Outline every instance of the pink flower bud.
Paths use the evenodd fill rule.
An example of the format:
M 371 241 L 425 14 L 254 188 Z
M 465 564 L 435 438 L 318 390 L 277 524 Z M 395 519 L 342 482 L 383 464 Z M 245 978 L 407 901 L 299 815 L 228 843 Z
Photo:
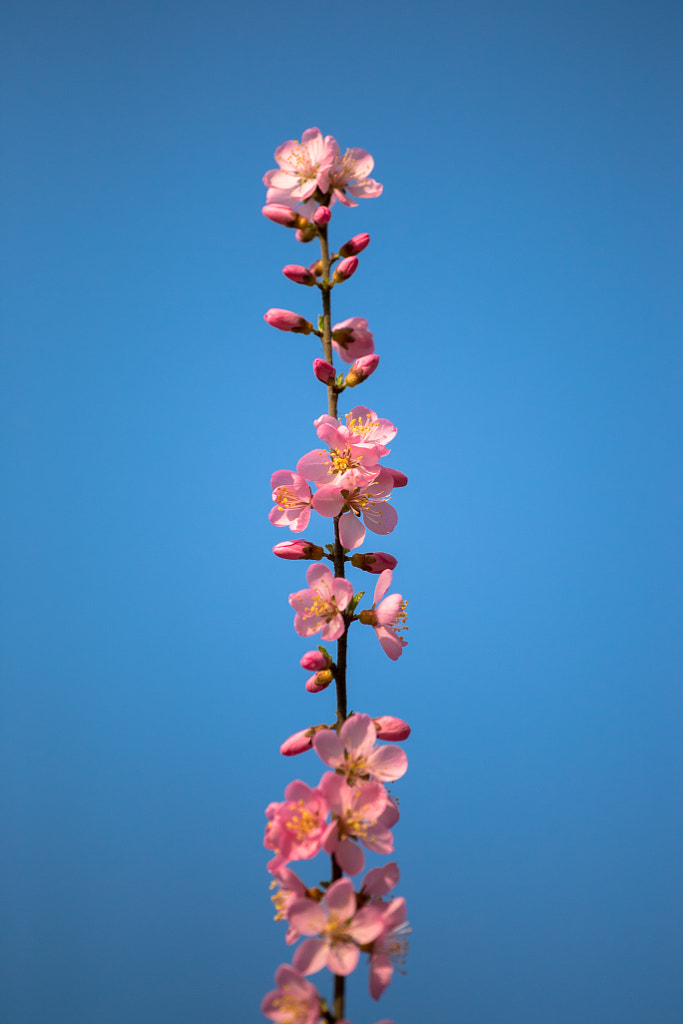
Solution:
M 397 564 L 397 559 L 392 555 L 382 552 L 374 552 L 370 553 L 355 553 L 351 559 L 351 563 L 355 567 L 374 574 L 381 574 L 385 569 L 389 569 L 393 570 Z
M 279 557 L 284 559 L 291 560 L 308 559 L 317 561 L 323 557 L 323 548 L 304 539 L 280 542 L 273 547 L 273 553 Z
M 329 659 L 319 650 L 305 652 L 300 660 L 300 664 L 306 671 L 319 671 L 327 668 L 329 664 Z
M 390 716 L 381 716 L 374 719 L 377 735 L 379 739 L 394 740 L 404 740 L 410 735 L 411 731 L 410 726 L 404 721 L 398 718 Z
M 323 359 L 317 358 L 313 361 L 313 368 L 316 378 L 320 381 L 325 384 L 333 383 L 335 379 L 336 373 L 334 366 Z
M 315 693 L 321 692 L 329 686 L 333 679 L 333 675 L 331 671 L 326 669 L 317 673 L 309 678 L 306 682 L 305 687 L 308 692 Z
M 361 252 L 366 248 L 370 241 L 370 236 L 366 232 L 353 237 L 343 245 L 339 251 L 340 257 L 347 257 L 354 256 Z
M 310 286 L 315 285 L 316 281 L 315 277 L 310 270 L 303 266 L 295 265 L 286 265 L 283 269 L 283 273 L 287 278 L 295 283 Z
M 280 753 L 286 756 L 293 756 L 311 748 L 315 729 L 309 728 L 300 731 L 292 735 L 280 745 Z
M 355 360 L 350 369 L 345 379 L 346 386 L 353 387 L 362 382 L 374 372 L 378 365 L 380 358 L 378 354 L 374 353 Z
M 272 326 L 284 331 L 290 331 L 296 333 L 310 334 L 313 329 L 313 325 L 302 316 L 292 311 L 276 308 L 271 308 L 264 315 L 264 319 Z
M 316 238 L 316 230 L 314 225 L 302 218 L 300 218 L 299 227 L 295 236 L 298 241 L 304 243 L 311 242 L 315 236 Z
M 408 479 L 406 475 L 400 471 L 389 467 L 382 467 L 392 475 L 394 487 L 402 487 L 407 485 Z
M 281 744 L 280 751 L 284 756 L 292 756 L 308 750 L 312 747 L 313 739 L 315 733 L 322 729 L 330 728 L 324 723 L 297 732 L 289 737 Z
M 332 214 L 329 207 L 323 206 L 318 207 L 313 215 L 313 220 L 318 227 L 322 227 L 327 224 L 328 224 L 331 219 Z
M 320 259 L 313 262 L 308 268 L 311 273 L 317 277 L 322 276 L 323 271 L 322 262 Z
M 350 278 L 355 272 L 358 266 L 358 259 L 355 255 L 344 259 L 337 266 L 333 274 L 333 283 L 340 283 Z
M 274 222 L 291 228 L 298 227 L 301 217 L 289 207 L 282 204 L 267 204 L 262 209 L 263 215 Z

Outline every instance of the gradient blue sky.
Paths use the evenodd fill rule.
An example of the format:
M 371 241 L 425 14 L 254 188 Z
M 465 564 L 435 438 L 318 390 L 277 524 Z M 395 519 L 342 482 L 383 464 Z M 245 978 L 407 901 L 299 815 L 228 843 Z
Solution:
M 410 646 L 395 666 L 382 655 L 369 629 L 351 637 L 351 706 L 410 720 L 410 774 L 395 787 L 403 815 L 395 837 L 413 931 L 408 973 L 373 1007 L 362 968 L 349 987 L 352 1024 L 578 1024 L 678 1024 L 683 1010 L 680 775 L 681 679 L 680 95 L 683 12 L 674 2 L 374 2 L 357 7 L 136 0 L 7 0 L 3 9 L 3 427 L 2 798 L 0 1016 L 4 1024 L 221 1024 L 261 1020 L 257 1005 L 290 952 L 270 914 L 262 808 L 296 775 L 314 783 L 320 771 L 314 754 L 285 762 L 277 746 L 291 731 L 331 717 L 332 695 L 306 695 L 287 594 L 303 584 L 303 565 L 276 561 L 269 549 L 284 536 L 267 522 L 270 474 L 315 445 L 311 420 L 323 410 L 322 390 L 310 374 L 312 339 L 281 335 L 261 320 L 270 305 L 315 313 L 315 295 L 284 280 L 279 268 L 314 256 L 259 214 L 273 149 L 312 125 L 373 153 L 385 196 L 334 216 L 333 239 L 368 230 L 373 237 L 355 279 L 335 292 L 335 318 L 367 316 L 383 361 L 379 373 L 353 395 L 399 425 L 391 459 L 412 481 L 396 498 L 400 524 L 386 546 L 400 558 L 394 582 L 410 601 Z

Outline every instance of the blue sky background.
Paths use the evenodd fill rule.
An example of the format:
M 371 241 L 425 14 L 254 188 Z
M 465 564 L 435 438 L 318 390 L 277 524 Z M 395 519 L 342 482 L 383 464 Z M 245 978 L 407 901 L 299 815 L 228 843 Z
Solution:
M 214 1024 L 255 1021 L 276 966 L 292 954 L 271 918 L 262 810 L 294 776 L 316 783 L 322 768 L 313 754 L 285 761 L 278 744 L 295 729 L 332 718 L 332 694 L 307 695 L 287 594 L 303 586 L 304 564 L 276 561 L 269 549 L 286 536 L 268 523 L 269 477 L 315 445 L 312 419 L 324 410 L 323 390 L 309 372 L 315 344 L 268 328 L 261 316 L 272 305 L 316 315 L 316 293 L 286 282 L 279 268 L 315 257 L 260 214 L 273 149 L 312 125 L 373 153 L 384 196 L 333 214 L 335 243 L 364 230 L 373 236 L 355 278 L 334 292 L 334 317 L 367 316 L 383 361 L 377 375 L 352 395 L 399 425 L 390 463 L 408 472 L 411 486 L 395 495 L 400 524 L 384 547 L 400 558 L 394 584 L 410 601 L 410 645 L 397 665 L 387 661 L 370 630 L 353 627 L 350 684 L 353 708 L 410 720 L 410 773 L 394 787 L 403 811 L 395 841 L 413 930 L 408 975 L 397 978 L 378 1007 L 368 1000 L 364 966 L 351 979 L 348 1015 L 353 1024 L 578 1024 L 678 1024 L 681 1018 L 681 526 L 680 185 L 681 7 L 673 2 L 366 2 L 361 8 L 134 0 L 7 1 L 3 10 L 3 572 L 1 742 L 2 813 L 0 1018 L 7 1024 Z M 327 541 L 326 521 L 306 533 Z

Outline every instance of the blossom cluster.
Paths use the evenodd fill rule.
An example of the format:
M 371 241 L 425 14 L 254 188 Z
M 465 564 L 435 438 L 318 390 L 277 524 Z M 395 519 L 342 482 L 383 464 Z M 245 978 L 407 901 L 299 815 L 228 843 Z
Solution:
M 335 203 L 354 208 L 356 199 L 379 197 L 383 187 L 369 176 L 375 162 L 364 149 L 341 150 L 336 140 L 311 127 L 298 139 L 285 142 L 275 150 L 276 167 L 263 176 L 267 191 L 263 214 L 273 222 L 295 229 L 298 242 L 320 241 L 320 257 L 307 265 L 287 264 L 282 271 L 291 282 L 321 291 L 323 313 L 316 319 L 291 310 L 271 307 L 263 318 L 275 329 L 320 339 L 323 354 L 313 359 L 313 377 L 327 388 L 327 411 L 313 420 L 318 445 L 300 456 L 294 469 L 279 469 L 272 474 L 270 523 L 299 535 L 308 530 L 313 516 L 332 522 L 332 542 L 324 544 L 302 537 L 277 543 L 272 551 L 283 560 L 309 560 L 305 586 L 289 594 L 297 634 L 337 643 L 336 657 L 323 645 L 304 653 L 299 663 L 308 673 L 306 691 L 320 694 L 334 682 L 337 696 L 336 722 L 304 728 L 283 742 L 280 753 L 291 757 L 313 748 L 325 768 L 315 787 L 297 778 L 286 786 L 283 800 L 268 804 L 264 846 L 273 854 L 267 866 L 273 878 L 276 919 L 287 922 L 286 944 L 296 945 L 291 964 L 281 964 L 275 975 L 276 988 L 265 996 L 261 1009 L 266 1018 L 284 1024 L 350 1024 L 344 1013 L 344 982 L 367 956 L 370 995 L 378 1000 L 405 961 L 407 928 L 405 899 L 390 895 L 399 881 L 399 866 L 393 861 L 366 871 L 366 851 L 386 857 L 394 852 L 393 829 L 399 819 L 398 806 L 387 785 L 403 777 L 408 767 L 403 748 L 380 740 L 404 741 L 411 729 L 401 718 L 347 712 L 346 654 L 349 628 L 355 622 L 372 627 L 384 652 L 395 662 L 406 647 L 406 603 L 400 593 L 389 593 L 398 560 L 386 551 L 359 551 L 369 533 L 384 537 L 393 532 L 399 518 L 391 501 L 394 490 L 407 485 L 406 474 L 385 464 L 398 428 L 366 405 L 357 404 L 341 419 L 337 407 L 340 394 L 365 382 L 377 370 L 380 359 L 366 318 L 355 316 L 332 324 L 331 291 L 357 273 L 360 256 L 371 242 L 368 233 L 355 235 L 331 254 L 327 235 Z M 330 857 L 330 880 L 310 888 L 294 871 L 291 864 L 312 860 L 322 853 Z M 377 576 L 371 606 L 358 609 L 365 591 L 357 591 L 345 573 L 352 568 Z M 307 978 L 326 968 L 335 978 L 333 1001 L 326 1001 Z M 349 367 L 338 373 L 334 357 Z

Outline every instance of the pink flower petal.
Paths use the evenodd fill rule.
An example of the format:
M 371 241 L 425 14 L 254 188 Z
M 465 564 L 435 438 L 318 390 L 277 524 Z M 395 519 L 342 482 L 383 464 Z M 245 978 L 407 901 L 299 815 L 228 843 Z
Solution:
M 342 748 L 346 748 L 353 757 L 366 757 L 370 755 L 376 741 L 377 733 L 373 719 L 369 716 L 361 713 L 357 713 L 348 718 L 343 724 L 338 737 Z
M 296 950 L 293 957 L 293 966 L 304 975 L 312 974 L 317 972 L 327 965 L 327 943 L 319 939 L 310 938 L 305 940 Z
M 399 868 L 396 862 L 390 862 L 382 866 L 371 869 L 366 874 L 361 887 L 361 891 L 371 896 L 382 897 L 392 890 L 398 883 L 400 876 Z
M 328 911 L 339 920 L 352 919 L 356 909 L 356 898 L 353 885 L 349 879 L 343 877 L 330 885 L 323 899 Z
M 349 839 L 343 839 L 339 844 L 334 854 L 336 862 L 345 874 L 353 876 L 361 872 L 365 865 L 365 856 L 363 851 L 358 844 Z
M 377 954 L 370 957 L 369 984 L 369 988 L 370 994 L 373 999 L 378 1000 L 390 983 L 392 979 L 394 970 L 390 960 L 385 954 Z
M 383 746 L 374 751 L 368 759 L 367 766 L 372 777 L 377 780 L 383 782 L 393 781 L 401 777 L 406 773 L 408 765 L 407 756 L 403 750 L 396 746 Z
M 331 768 L 335 768 L 344 761 L 344 745 L 335 731 L 330 729 L 323 729 L 316 733 L 313 739 L 313 745 L 316 752 L 325 765 Z
M 342 515 L 339 522 L 339 535 L 342 546 L 348 549 L 356 548 L 362 544 L 366 534 L 366 530 L 361 519 L 352 512 L 347 512 Z
M 329 948 L 327 956 L 327 967 L 336 975 L 345 976 L 351 973 L 356 967 L 358 963 L 360 954 L 358 948 L 354 943 L 348 942 L 337 942 Z
M 376 906 L 367 905 L 357 913 L 348 929 L 348 934 L 360 945 L 370 943 L 386 930 L 384 913 Z
M 393 570 L 387 569 L 380 574 L 376 584 L 373 601 L 374 605 L 377 605 L 382 599 L 391 585 L 393 576 L 392 571 Z

